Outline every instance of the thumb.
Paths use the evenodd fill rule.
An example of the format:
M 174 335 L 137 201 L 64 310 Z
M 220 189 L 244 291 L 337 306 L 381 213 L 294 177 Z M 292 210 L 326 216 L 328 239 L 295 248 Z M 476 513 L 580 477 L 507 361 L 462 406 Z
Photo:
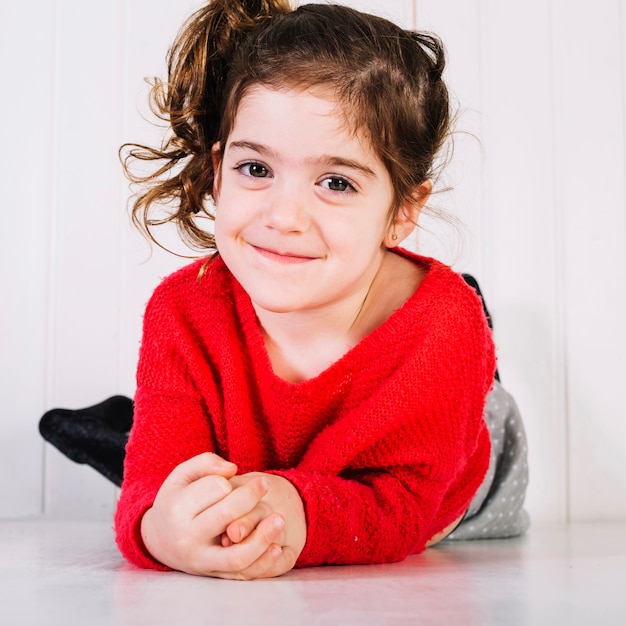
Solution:
M 212 475 L 221 476 L 228 479 L 234 476 L 237 471 L 237 466 L 214 453 L 206 452 L 193 457 L 179 464 L 171 473 L 167 481 L 173 484 L 187 485 L 192 483 L 201 478 Z

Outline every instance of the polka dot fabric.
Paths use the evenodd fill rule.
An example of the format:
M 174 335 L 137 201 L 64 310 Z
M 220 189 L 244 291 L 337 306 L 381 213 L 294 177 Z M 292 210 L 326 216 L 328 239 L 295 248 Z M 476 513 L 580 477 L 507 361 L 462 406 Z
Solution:
M 446 540 L 462 540 L 488 538 L 505 538 L 523 534 L 529 527 L 529 517 L 523 506 L 528 482 L 527 439 L 519 410 L 512 396 L 497 381 L 487 400 L 485 411 L 485 419 L 490 433 L 492 445 L 490 465 L 486 477 L 471 503 L 463 521 Z

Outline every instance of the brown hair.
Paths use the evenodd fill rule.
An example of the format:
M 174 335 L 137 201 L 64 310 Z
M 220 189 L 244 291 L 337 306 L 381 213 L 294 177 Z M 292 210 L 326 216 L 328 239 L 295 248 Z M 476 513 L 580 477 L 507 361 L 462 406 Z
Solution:
M 123 162 L 130 181 L 146 185 L 148 189 L 135 199 L 132 220 L 150 236 L 151 225 L 175 221 L 186 243 L 198 249 L 216 249 L 212 234 L 198 226 L 196 216 L 214 217 L 205 204 L 212 194 L 214 175 L 211 148 L 218 140 L 224 148 L 242 98 L 255 84 L 274 88 L 309 88 L 319 86 L 329 90 L 341 102 L 349 129 L 365 132 L 373 148 L 390 173 L 397 207 L 403 199 L 420 200 L 414 197 L 416 187 L 432 176 L 435 160 L 448 135 L 450 120 L 448 93 L 442 78 L 445 62 L 444 48 L 438 38 L 430 34 L 404 30 L 387 20 L 338 5 L 306 4 L 291 12 L 287 0 L 214 0 L 192 15 L 184 25 L 168 54 L 168 85 L 155 81 L 151 97 L 155 112 L 170 125 L 172 131 L 161 149 L 132 145 Z M 131 173 L 132 159 L 161 162 L 153 173 L 142 176 Z M 173 203 L 173 211 L 162 220 L 149 219 L 152 205 Z

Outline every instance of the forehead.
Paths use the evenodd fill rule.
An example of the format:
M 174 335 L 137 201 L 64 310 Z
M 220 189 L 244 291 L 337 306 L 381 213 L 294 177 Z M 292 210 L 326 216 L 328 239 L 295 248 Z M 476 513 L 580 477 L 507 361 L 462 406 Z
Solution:
M 268 122 L 281 117 L 284 124 L 289 124 L 291 120 L 306 114 L 310 116 L 315 123 L 320 123 L 323 119 L 325 125 L 334 126 L 336 130 L 343 130 L 344 109 L 339 101 L 334 97 L 330 91 L 323 91 L 304 88 L 292 88 L 276 89 L 262 85 L 253 85 L 243 95 L 237 107 L 233 126 L 246 124 L 251 118 L 265 116 Z
M 378 162 L 378 158 L 367 133 L 351 124 L 352 119 L 344 103 L 337 98 L 329 87 L 319 86 L 312 88 L 297 87 L 284 89 L 275 89 L 262 85 L 254 85 L 248 89 L 239 102 L 227 143 L 241 140 L 243 135 L 248 135 L 258 138 L 266 137 L 272 143 L 292 144 L 294 149 L 305 144 L 307 139 L 311 139 L 311 145 L 317 143 L 320 151 L 325 151 L 332 147 L 336 150 L 358 151 L 368 158 Z

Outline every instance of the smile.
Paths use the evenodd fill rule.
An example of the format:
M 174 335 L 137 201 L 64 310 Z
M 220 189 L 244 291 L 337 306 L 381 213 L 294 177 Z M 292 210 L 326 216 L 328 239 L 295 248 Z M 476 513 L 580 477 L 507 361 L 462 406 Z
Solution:
M 309 256 L 294 252 L 288 251 L 276 251 L 250 244 L 250 245 L 259 255 L 272 261 L 284 264 L 294 264 L 307 262 L 315 260 L 318 257 Z

